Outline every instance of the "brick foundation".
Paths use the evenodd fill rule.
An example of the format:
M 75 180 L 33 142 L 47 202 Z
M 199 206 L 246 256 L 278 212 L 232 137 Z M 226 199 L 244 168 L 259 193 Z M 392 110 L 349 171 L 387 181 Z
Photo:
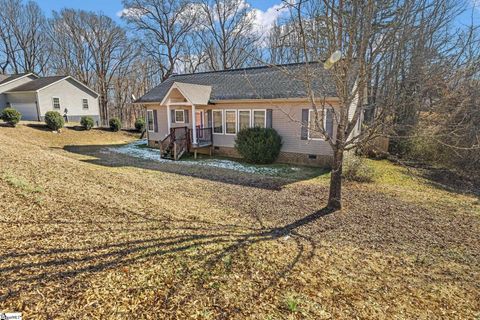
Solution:
M 332 156 L 324 155 L 313 155 L 298 153 L 280 152 L 279 156 L 276 162 L 283 163 L 296 164 L 308 166 L 315 166 L 328 168 L 331 167 L 332 160 Z
M 299 153 L 284 152 L 280 152 L 279 156 L 276 162 L 281 163 L 295 164 L 302 165 L 310 166 L 329 167 L 331 166 L 332 156 L 324 155 L 311 155 Z M 235 148 L 223 147 L 214 147 L 213 154 L 215 155 L 228 157 L 235 158 L 242 158 L 238 152 Z
M 332 156 L 324 155 L 313 155 L 298 153 L 284 152 L 280 152 L 279 156 L 276 162 L 280 163 L 295 164 L 308 166 L 329 167 L 331 166 Z M 235 148 L 214 146 L 213 149 L 213 156 L 221 156 L 233 158 L 242 158 L 238 152 Z M 148 147 L 159 149 L 159 141 L 148 140 Z M 200 154 L 206 154 L 208 155 L 210 151 L 209 148 L 201 148 L 196 151 Z

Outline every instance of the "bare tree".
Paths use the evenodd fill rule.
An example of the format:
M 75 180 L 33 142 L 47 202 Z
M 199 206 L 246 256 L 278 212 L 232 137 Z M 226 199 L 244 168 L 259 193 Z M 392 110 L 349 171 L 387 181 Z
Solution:
M 112 19 L 102 14 L 98 14 L 81 10 L 66 9 L 55 15 L 51 25 L 51 36 L 59 50 L 56 62 L 58 67 L 72 72 L 87 84 L 94 86 L 100 95 L 100 114 L 103 124 L 107 123 L 109 118 L 108 107 L 109 93 L 114 78 L 119 70 L 129 65 L 135 54 L 136 43 L 127 38 L 126 31 L 115 23 Z
M 254 32 L 254 20 L 255 16 L 249 5 L 243 0 L 202 0 L 202 13 L 201 22 L 203 26 L 198 31 L 204 45 L 204 49 L 208 56 L 208 63 L 211 70 L 221 70 L 242 67 L 248 65 L 255 64 L 259 53 L 258 48 L 260 36 Z
M 156 61 L 163 80 L 167 79 L 174 71 L 176 66 L 185 56 L 185 50 L 188 46 L 190 38 L 191 32 L 197 21 L 197 13 L 193 1 L 181 0 L 123 0 L 124 8 L 125 6 L 123 17 L 135 30 L 141 34 L 143 49 L 147 55 Z
M 4 73 L 8 65 L 14 73 L 27 72 L 45 73 L 48 58 L 48 54 L 46 48 L 47 43 L 45 33 L 45 26 L 46 20 L 42 11 L 36 2 L 30 1 L 24 4 L 19 0 L 0 0 L 0 40 L 2 44 L 0 48 L 4 55 L 4 60 L 1 66 Z
M 52 54 L 50 61 L 51 66 L 55 73 L 72 75 L 85 84 L 93 87 L 95 84 L 95 74 L 94 66 L 92 62 L 92 53 L 83 34 L 78 31 L 84 28 L 84 23 L 80 15 L 77 11 L 69 9 L 64 9 L 59 13 L 53 11 L 53 16 L 49 21 L 49 26 L 48 33 L 51 45 L 49 49 Z
M 415 51 L 415 42 L 420 35 L 425 36 L 425 44 L 434 41 L 439 34 L 435 32 L 446 25 L 439 22 L 455 13 L 453 5 L 448 1 L 362 1 L 322 0 L 315 1 L 315 23 L 320 27 L 315 29 L 321 37 L 322 41 L 312 40 L 311 12 L 311 0 L 284 1 L 289 8 L 293 25 L 303 57 L 331 58 L 326 65 L 330 70 L 339 101 L 333 115 L 337 125 L 334 133 L 330 135 L 324 126 L 325 108 L 329 107 L 319 92 L 315 92 L 312 85 L 316 73 L 307 59 L 303 76 L 312 107 L 315 111 L 315 125 L 308 128 L 319 132 L 332 147 L 333 157 L 328 206 L 338 210 L 342 205 L 342 174 L 344 153 L 349 150 L 357 149 L 383 132 L 393 117 L 400 98 L 395 91 L 402 76 L 402 65 L 397 57 L 405 57 L 406 50 L 411 57 L 415 57 L 415 52 L 422 53 L 426 52 L 424 46 Z M 371 118 L 367 125 L 363 126 L 361 133 L 356 132 L 366 109 L 372 109 Z M 418 84 L 420 78 L 415 77 L 412 85 Z M 375 100 L 370 96 L 375 91 Z M 312 51 L 313 46 L 320 46 Z M 415 66 L 409 69 L 414 72 Z
M 111 108 L 114 114 L 121 119 L 124 126 L 132 128 L 135 122 L 138 118 L 145 118 L 144 107 L 133 104 L 133 97 L 139 97 L 143 95 L 154 86 L 153 82 L 161 81 L 160 79 L 154 80 L 152 75 L 156 72 L 157 69 L 154 61 L 140 54 L 138 54 L 131 65 L 120 68 L 114 78 L 112 91 Z

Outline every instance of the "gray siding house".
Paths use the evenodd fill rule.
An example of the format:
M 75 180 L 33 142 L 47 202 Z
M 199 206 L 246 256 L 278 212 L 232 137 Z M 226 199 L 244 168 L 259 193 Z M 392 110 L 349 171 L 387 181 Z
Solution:
M 62 76 L 38 77 L 33 73 L 7 76 L 0 76 L 0 111 L 7 107 L 13 108 L 19 111 L 22 115 L 22 120 L 39 121 L 43 121 L 46 112 L 53 110 L 57 111 L 63 115 L 66 113 L 69 121 L 78 122 L 82 116 L 92 116 L 97 124 L 100 124 L 98 94 L 77 80 L 70 76 Z
M 246 127 L 272 127 L 282 136 L 283 144 L 278 162 L 325 166 L 329 166 L 333 156 L 331 147 L 322 135 L 314 127 L 315 112 L 310 101 L 303 78 L 305 74 L 304 64 L 290 64 L 288 65 L 255 67 L 251 68 L 189 74 L 174 75 L 147 93 L 135 102 L 146 106 L 147 112 L 148 146 L 161 149 L 162 157 L 177 159 L 186 151 L 206 152 L 233 157 L 240 157 L 234 147 L 237 132 Z M 325 112 L 324 127 L 335 139 L 336 125 L 334 113 L 338 111 L 339 102 L 331 76 L 320 64 L 314 64 L 310 69 L 313 81 L 312 85 L 318 100 L 317 105 L 323 105 L 321 112 Z M 355 112 L 355 101 L 349 111 L 351 120 Z M 360 134 L 360 119 L 353 135 Z

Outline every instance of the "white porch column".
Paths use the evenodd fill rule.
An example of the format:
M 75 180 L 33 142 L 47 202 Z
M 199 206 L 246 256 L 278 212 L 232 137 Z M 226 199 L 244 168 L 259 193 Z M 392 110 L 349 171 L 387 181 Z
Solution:
M 171 122 L 172 119 L 171 118 L 170 104 L 168 102 L 166 107 L 167 109 L 167 126 L 168 130 L 167 135 L 170 134 Z
M 197 145 L 197 140 L 196 123 L 196 109 L 194 104 L 192 104 L 192 141 L 193 145 Z

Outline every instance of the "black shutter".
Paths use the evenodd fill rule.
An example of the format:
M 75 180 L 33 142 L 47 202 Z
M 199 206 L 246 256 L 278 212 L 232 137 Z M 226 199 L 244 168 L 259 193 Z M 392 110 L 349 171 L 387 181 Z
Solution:
M 325 129 L 327 133 L 330 138 L 333 138 L 333 111 L 331 108 L 327 108 L 326 111 L 326 127 Z
M 273 110 L 271 109 L 267 109 L 266 112 L 266 128 L 272 128 L 273 126 L 273 120 L 272 118 L 273 114 Z
M 171 110 L 171 123 L 175 123 L 176 122 L 175 117 L 175 110 Z
M 157 114 L 157 110 L 153 110 L 153 114 L 154 126 L 154 132 L 158 132 L 158 123 Z
M 212 110 L 210 109 L 211 110 L 207 110 L 207 126 L 208 128 L 212 128 Z
M 189 110 L 184 110 L 184 121 L 185 123 L 189 123 Z
M 301 136 L 301 140 L 307 140 L 308 138 L 308 123 L 309 109 L 302 109 L 302 117 Z

